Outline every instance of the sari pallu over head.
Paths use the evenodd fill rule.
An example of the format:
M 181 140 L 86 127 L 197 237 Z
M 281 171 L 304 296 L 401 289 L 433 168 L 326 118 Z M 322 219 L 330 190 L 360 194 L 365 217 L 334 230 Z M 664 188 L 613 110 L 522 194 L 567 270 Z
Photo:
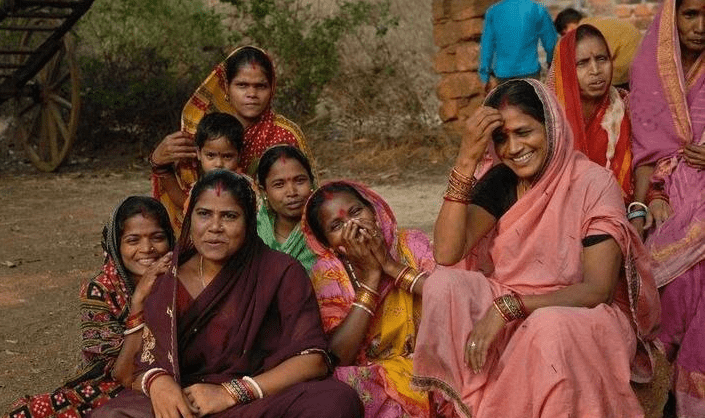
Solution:
M 658 285 L 663 286 L 682 274 L 705 257 L 705 172 L 689 166 L 677 152 L 687 143 L 705 145 L 705 58 L 702 53 L 687 74 L 683 72 L 676 16 L 675 0 L 666 0 L 646 33 L 640 49 L 632 65 L 631 82 L 631 97 L 634 163 L 635 168 L 645 164 L 656 164 L 656 169 L 650 181 L 664 188 L 674 212 L 662 225 L 648 236 L 647 246 L 655 262 L 654 274 Z
M 565 111 L 568 122 L 573 131 L 575 148 L 588 156 L 591 160 L 613 172 L 622 189 L 626 201 L 631 201 L 633 190 L 632 174 L 631 127 L 628 110 L 629 104 L 626 91 L 610 86 L 596 110 L 587 123 L 583 119 L 581 96 L 576 67 L 576 29 L 561 37 L 545 84 L 556 94 L 559 103 Z
M 335 376 L 356 388 L 362 397 L 368 414 L 384 414 L 373 406 L 378 402 L 375 391 L 384 390 L 380 398 L 390 398 L 403 407 L 404 411 L 411 416 L 429 416 L 430 412 L 427 394 L 411 390 L 409 383 L 412 366 L 411 361 L 421 310 L 421 299 L 393 286 L 394 278 L 384 276 L 379 286 L 380 298 L 379 306 L 371 321 L 354 364 L 360 370 L 350 371 L 355 367 L 340 367 Z M 307 221 L 306 212 L 310 209 L 307 203 L 302 220 L 302 229 L 309 247 L 318 258 L 311 271 L 311 280 L 318 302 L 325 332 L 330 334 L 343 322 L 349 313 L 355 300 L 355 289 L 345 267 L 333 250 L 317 240 Z M 420 231 L 398 229 L 394 213 L 381 196 L 366 186 L 349 181 L 336 181 L 327 184 L 344 184 L 352 187 L 372 205 L 378 225 L 390 254 L 395 260 L 419 270 L 432 271 L 435 266 L 431 246 L 425 235 Z M 368 385 L 364 384 L 367 378 L 376 381 Z M 342 373 L 338 373 L 342 369 L 347 369 Z
M 492 240 L 489 246 L 489 256 L 493 264 L 493 272 L 486 277 L 490 284 L 500 294 L 513 292 L 524 295 L 548 293 L 582 281 L 582 239 L 588 235 L 609 234 L 618 244 L 623 254 L 624 268 L 615 292 L 615 303 L 631 319 L 636 335 L 642 343 L 640 353 L 632 367 L 633 379 L 640 382 L 651 378 L 650 358 L 640 355 L 650 352 L 649 343 L 653 338 L 661 315 L 658 294 L 650 270 L 649 259 L 638 235 L 626 219 L 624 204 L 617 184 L 609 171 L 592 162 L 583 154 L 574 150 L 573 135 L 565 115 L 556 98 L 544 85 L 534 80 L 525 80 L 534 87 L 544 107 L 547 148 L 546 162 L 531 187 L 497 222 Z
M 178 265 L 197 255 L 189 243 L 177 249 L 170 272 L 158 278 L 146 304 L 142 351 L 138 358 L 139 368 L 143 371 L 157 367 L 164 368 L 183 386 L 198 382 L 219 383 L 246 375 L 254 376 L 272 368 L 291 357 L 313 349 L 322 352 L 327 346 L 320 322 L 320 317 L 308 277 L 298 262 L 289 256 L 269 249 L 256 234 L 254 196 L 252 196 L 252 210 L 247 212 L 247 230 L 245 243 L 227 262 L 213 280 L 184 312 L 177 312 L 176 297 L 179 284 L 177 275 Z M 184 227 L 188 227 L 190 222 L 187 216 Z
M 315 164 L 302 132 L 296 124 L 283 116 L 273 112 L 271 108 L 271 100 L 275 95 L 276 75 L 272 74 L 270 102 L 257 121 L 245 129 L 242 152 L 239 156 L 239 170 L 253 176 L 261 154 L 273 144 L 286 143 L 296 146 L 306 154 L 315 169 Z M 182 110 L 181 130 L 194 136 L 198 123 L 205 114 L 219 112 L 235 115 L 236 111 L 229 99 L 226 65 L 226 61 L 244 48 L 259 48 L 249 46 L 237 48 L 223 62 L 219 63 L 189 99 Z M 198 161 L 191 160 L 178 163 L 175 168 L 176 176 L 181 188 L 187 193 L 198 179 Z M 183 220 L 182 208 L 177 208 L 171 201 L 161 185 L 159 177 L 152 175 L 153 195 L 165 205 L 171 216 L 173 225 L 180 227 Z M 264 51 L 260 50 L 271 63 L 271 58 Z

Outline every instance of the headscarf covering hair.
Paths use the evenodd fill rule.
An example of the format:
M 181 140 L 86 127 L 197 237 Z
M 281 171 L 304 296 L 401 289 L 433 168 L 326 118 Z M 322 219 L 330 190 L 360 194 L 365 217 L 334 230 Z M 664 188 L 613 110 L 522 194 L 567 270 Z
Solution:
M 157 221 L 159 225 L 167 236 L 169 247 L 170 249 L 174 247 L 175 239 L 167 211 L 159 201 L 149 196 L 129 196 L 121 201 L 114 209 L 109 220 L 103 228 L 101 244 L 105 255 L 105 263 L 111 258 L 119 275 L 125 282 L 127 289 L 130 295 L 134 290 L 135 285 L 131 276 L 124 266 L 120 251 L 120 244 L 126 221 L 133 216 L 140 214 L 145 217 L 150 217 Z
M 631 125 L 628 113 L 628 96 L 626 91 L 610 86 L 611 80 L 607 80 L 608 89 L 587 124 L 583 117 L 582 102 L 576 64 L 576 52 L 577 44 L 584 39 L 591 38 L 600 39 L 604 44 L 610 57 L 611 53 L 607 41 L 599 30 L 593 26 L 584 24 L 560 38 L 547 79 L 546 84 L 556 95 L 560 104 L 566 111 L 566 116 L 574 134 L 576 149 L 584 153 L 593 161 L 611 170 L 622 188 L 625 200 L 630 201 L 633 195 L 631 137 Z

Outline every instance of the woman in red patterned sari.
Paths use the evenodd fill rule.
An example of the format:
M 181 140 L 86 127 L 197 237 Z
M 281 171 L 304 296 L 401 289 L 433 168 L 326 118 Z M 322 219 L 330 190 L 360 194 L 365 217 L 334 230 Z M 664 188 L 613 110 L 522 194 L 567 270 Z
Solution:
M 196 147 L 192 139 L 199 121 L 206 113 L 221 112 L 236 116 L 245 129 L 243 141 L 244 147 L 239 156 L 239 172 L 254 176 L 261 154 L 272 145 L 283 143 L 297 146 L 313 161 L 302 132 L 298 125 L 272 110 L 271 103 L 275 90 L 276 80 L 273 60 L 262 50 L 251 45 L 234 50 L 223 63 L 218 64 L 185 105 L 182 114 L 182 129 L 165 137 L 154 151 L 150 159 L 153 169 L 152 181 L 153 195 L 165 205 L 176 229 L 180 230 L 186 199 L 189 191 L 199 176 L 196 158 Z
M 157 275 L 165 272 L 170 260 L 174 239 L 168 216 L 163 206 L 157 200 L 144 196 L 133 196 L 124 200 L 114 211 L 103 231 L 102 245 L 106 255 L 102 272 L 81 287 L 81 321 L 83 365 L 79 374 L 51 393 L 24 397 L 15 402 L 11 410 L 3 418 L 80 418 L 92 409 L 104 404 L 132 382 L 133 359 L 140 347 L 142 330 L 140 326 L 130 327 L 130 321 L 141 314 L 147 296 Z

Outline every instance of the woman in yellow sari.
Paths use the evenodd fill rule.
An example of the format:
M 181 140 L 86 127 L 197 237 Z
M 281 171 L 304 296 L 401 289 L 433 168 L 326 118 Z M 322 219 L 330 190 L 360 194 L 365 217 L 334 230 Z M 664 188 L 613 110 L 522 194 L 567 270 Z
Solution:
M 319 257 L 311 272 L 311 278 L 319 305 L 324 329 L 330 339 L 330 349 L 339 362 L 334 376 L 356 389 L 365 407 L 365 417 L 395 418 L 400 417 L 429 417 L 431 413 L 428 394 L 411 390 L 412 357 L 420 315 L 421 301 L 420 297 L 427 272 L 435 267 L 431 247 L 427 237 L 420 231 L 398 229 L 393 211 L 380 196 L 365 186 L 345 181 L 327 183 L 311 195 L 305 209 L 302 228 L 311 249 Z

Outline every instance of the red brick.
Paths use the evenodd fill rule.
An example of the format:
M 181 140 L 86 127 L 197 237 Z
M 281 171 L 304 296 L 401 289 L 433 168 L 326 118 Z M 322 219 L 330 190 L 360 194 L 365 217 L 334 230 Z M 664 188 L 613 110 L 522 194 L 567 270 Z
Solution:
M 456 58 L 455 49 L 452 45 L 441 50 L 435 55 L 434 60 L 434 70 L 438 73 L 450 73 L 456 71 Z
M 442 103 L 439 110 L 439 115 L 442 121 L 445 122 L 453 119 L 457 119 L 458 113 L 458 100 L 450 99 L 443 102 Z
M 467 100 L 467 104 L 458 110 L 458 119 L 466 119 L 470 117 L 476 110 L 480 106 L 481 106 L 484 100 L 484 95 L 478 94 Z
M 632 7 L 624 5 L 619 5 L 614 8 L 615 16 L 622 19 L 627 19 L 632 16 L 633 9 Z
M 433 0 L 432 5 L 432 10 L 433 20 L 436 21 L 446 18 L 446 13 L 449 12 L 449 5 L 447 4 L 448 0 Z
M 460 39 L 458 31 L 458 26 L 456 22 L 450 21 L 442 23 L 435 23 L 433 29 L 434 41 L 437 46 L 442 48 L 452 44 L 456 42 Z
M 462 97 L 467 97 L 477 93 L 481 90 L 482 85 L 478 75 L 476 72 L 464 72 L 458 73 L 444 75 L 437 87 L 437 95 L 441 100 L 454 99 Z
M 484 20 L 481 18 L 473 18 L 457 22 L 460 39 L 474 39 L 478 38 L 482 33 Z
M 457 71 L 476 71 L 479 66 L 479 44 L 475 42 L 466 42 L 459 45 L 455 50 L 455 60 Z
M 453 20 L 463 20 L 475 17 L 483 17 L 488 8 L 496 1 L 490 0 L 474 0 L 470 1 L 466 0 L 450 0 L 450 15 Z

